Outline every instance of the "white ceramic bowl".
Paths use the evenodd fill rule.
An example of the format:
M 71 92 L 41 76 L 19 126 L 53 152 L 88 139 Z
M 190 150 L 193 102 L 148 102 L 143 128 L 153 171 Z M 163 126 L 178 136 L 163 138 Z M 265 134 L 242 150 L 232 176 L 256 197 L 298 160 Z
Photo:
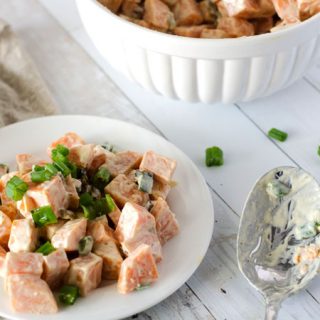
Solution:
M 168 97 L 181 99 L 186 101 L 211 103 L 221 101 L 225 103 L 245 101 L 269 95 L 288 86 L 303 76 L 309 66 L 314 63 L 320 52 L 320 13 L 299 25 L 295 26 L 270 34 L 232 39 L 195 39 L 166 34 L 144 28 L 129 22 L 112 13 L 95 0 L 77 0 L 78 9 L 84 25 L 95 46 L 111 65 L 145 88 Z

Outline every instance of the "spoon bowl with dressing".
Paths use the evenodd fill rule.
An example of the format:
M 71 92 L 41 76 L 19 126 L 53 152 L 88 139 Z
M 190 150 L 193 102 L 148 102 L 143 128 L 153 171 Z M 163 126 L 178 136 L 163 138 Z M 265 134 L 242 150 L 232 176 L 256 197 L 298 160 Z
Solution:
M 250 283 L 263 294 L 266 301 L 266 320 L 276 319 L 282 301 L 290 295 L 305 287 L 316 274 L 320 266 L 320 187 L 318 183 L 310 174 L 299 168 L 285 166 L 273 169 L 259 179 L 248 196 L 241 218 L 237 243 L 237 253 L 239 268 Z

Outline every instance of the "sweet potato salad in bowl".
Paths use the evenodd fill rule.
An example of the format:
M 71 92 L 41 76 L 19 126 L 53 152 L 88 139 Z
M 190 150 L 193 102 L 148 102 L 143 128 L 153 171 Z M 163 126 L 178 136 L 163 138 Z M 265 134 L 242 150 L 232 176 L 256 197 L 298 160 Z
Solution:
M 69 132 L 51 144 L 47 150 L 50 160 L 43 160 L 31 154 L 16 154 L 17 171 L 10 171 L 5 164 L 1 164 L 0 191 L 0 273 L 3 278 L 6 292 L 14 312 L 46 314 L 58 312 L 58 304 L 73 305 L 79 296 L 84 297 L 101 285 L 102 280 L 116 281 L 119 294 L 125 294 L 148 287 L 158 279 L 158 264 L 163 259 L 162 247 L 179 232 L 179 224 L 166 199 L 173 185 L 172 179 L 176 166 L 175 160 L 148 150 L 143 154 L 133 151 L 115 151 L 111 144 L 87 144 L 75 132 Z
M 301 22 L 315 15 L 320 12 L 320 0 L 204 0 L 99 0 L 100 3 L 116 14 L 125 19 L 141 26 L 156 30 L 181 36 L 199 38 L 209 38 L 216 39 L 258 35 L 279 30 Z
M 86 31 L 101 54 L 111 65 L 130 79 L 149 91 L 172 98 L 192 102 L 213 103 L 217 102 L 230 103 L 247 101 L 270 95 L 290 85 L 303 76 L 307 69 L 317 61 L 320 44 L 319 38 L 320 28 L 319 0 L 179 0 L 91 0 L 77 0 L 78 9 Z

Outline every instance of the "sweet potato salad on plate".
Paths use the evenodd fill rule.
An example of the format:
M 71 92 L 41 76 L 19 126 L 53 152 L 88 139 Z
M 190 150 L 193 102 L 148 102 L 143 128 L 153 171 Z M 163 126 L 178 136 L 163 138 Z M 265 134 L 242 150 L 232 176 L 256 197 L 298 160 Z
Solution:
M 225 38 L 232 38 L 257 35 L 276 31 L 299 23 L 315 15 L 320 12 L 320 0 L 198 0 L 99 0 L 99 2 L 115 13 L 127 20 L 144 27 L 167 33 L 185 37 L 218 39 Z
M 115 151 L 111 144 L 87 144 L 75 133 L 69 132 L 49 146 L 47 151 L 50 160 L 41 159 L 30 154 L 20 154 L 16 155 L 17 171 L 12 171 L 4 164 L 0 165 L 0 195 L 1 199 L 0 214 L 0 273 L 13 310 L 17 312 L 30 313 L 54 313 L 58 311 L 58 304 L 72 305 L 80 295 L 84 297 L 101 285 L 103 280 L 116 280 L 119 294 L 126 294 L 149 286 L 158 279 L 157 265 L 162 259 L 162 246 L 179 232 L 179 225 L 166 200 L 167 196 L 174 184 L 172 179 L 176 166 L 176 161 L 150 150 L 142 154 L 132 151 Z

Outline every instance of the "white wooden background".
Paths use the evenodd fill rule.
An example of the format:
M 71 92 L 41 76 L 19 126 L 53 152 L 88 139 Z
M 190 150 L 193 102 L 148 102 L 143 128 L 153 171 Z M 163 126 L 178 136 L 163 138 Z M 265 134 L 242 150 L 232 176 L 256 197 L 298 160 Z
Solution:
M 274 96 L 253 102 L 234 105 L 215 105 L 189 104 L 170 100 L 146 92 L 113 70 L 101 57 L 84 31 L 73 0 L 0 0 L 0 17 L 10 22 L 32 57 L 57 102 L 61 113 L 93 114 L 121 119 L 138 124 L 162 135 L 177 145 L 194 161 L 205 177 L 213 197 L 216 221 L 213 239 L 206 257 L 191 279 L 179 290 L 160 304 L 133 317 L 137 319 L 221 319 L 236 320 L 263 319 L 264 308 L 263 299 L 247 282 L 239 272 L 236 261 L 236 237 L 240 214 L 247 194 L 258 177 L 275 166 L 292 164 L 303 167 L 320 180 L 320 158 L 317 154 L 317 148 L 320 143 L 320 63 L 311 70 L 306 77 L 290 88 Z M 285 302 L 280 313 L 280 319 L 320 319 L 320 279 L 316 278 L 308 288 Z M 206 168 L 203 160 L 204 148 L 217 144 L 225 151 L 225 166 L 218 168 Z M 265 133 L 272 127 L 277 127 L 289 133 L 289 139 L 284 143 L 277 143 L 269 139 Z

